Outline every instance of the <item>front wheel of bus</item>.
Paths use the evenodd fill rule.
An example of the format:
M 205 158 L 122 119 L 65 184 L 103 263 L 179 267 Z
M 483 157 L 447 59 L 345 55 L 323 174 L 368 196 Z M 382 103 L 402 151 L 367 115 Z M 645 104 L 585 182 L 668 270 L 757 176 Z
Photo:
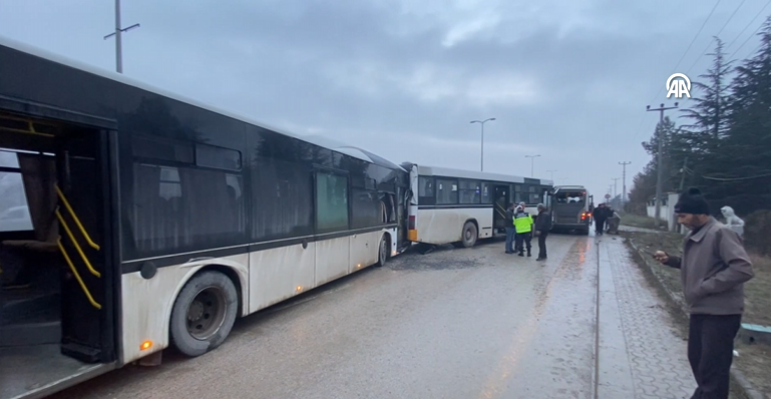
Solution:
M 178 296 L 172 311 L 170 326 L 170 336 L 172 345 L 183 354 L 193 357 L 202 355 L 223 343 L 229 334 L 234 323 L 238 307 L 238 298 L 236 289 L 232 281 L 228 277 L 221 273 L 213 271 L 207 271 L 194 277 L 187 283 Z

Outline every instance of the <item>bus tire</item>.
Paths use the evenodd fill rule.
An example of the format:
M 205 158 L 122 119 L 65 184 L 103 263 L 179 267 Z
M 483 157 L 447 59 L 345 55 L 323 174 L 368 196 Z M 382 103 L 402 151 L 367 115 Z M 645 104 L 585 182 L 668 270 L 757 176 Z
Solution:
M 182 354 L 192 357 L 200 356 L 217 347 L 224 342 L 231 330 L 236 317 L 238 306 L 238 295 L 232 280 L 223 274 L 215 271 L 207 271 L 193 277 L 184 287 L 177 297 L 172 311 L 169 329 L 171 344 Z
M 478 231 L 476 225 L 472 221 L 467 221 L 464 225 L 462 232 L 462 239 L 461 243 L 463 247 L 468 248 L 473 247 L 477 241 L 478 235 Z
M 384 266 L 388 258 L 388 243 L 387 234 L 384 234 L 381 239 L 378 248 L 378 261 L 375 265 L 376 267 L 380 267 Z

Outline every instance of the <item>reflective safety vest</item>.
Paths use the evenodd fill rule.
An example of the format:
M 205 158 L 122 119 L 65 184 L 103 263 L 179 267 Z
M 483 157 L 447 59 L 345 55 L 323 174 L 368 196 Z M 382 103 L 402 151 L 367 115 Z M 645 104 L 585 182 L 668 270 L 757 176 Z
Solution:
M 517 234 L 524 233 L 532 232 L 534 222 L 531 215 L 526 212 L 521 212 L 516 214 L 513 221 Z

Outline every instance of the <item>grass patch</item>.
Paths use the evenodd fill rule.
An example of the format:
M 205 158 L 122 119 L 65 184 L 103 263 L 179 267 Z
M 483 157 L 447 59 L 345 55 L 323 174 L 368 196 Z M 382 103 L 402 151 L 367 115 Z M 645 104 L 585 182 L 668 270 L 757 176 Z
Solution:
M 621 220 L 620 224 L 623 225 L 633 227 L 653 229 L 657 229 L 657 225 L 655 219 L 651 217 L 627 213 L 620 214 Z M 667 225 L 668 224 L 664 221 L 659 220 L 658 227 L 660 230 L 661 228 L 666 229 Z
M 659 249 L 678 257 L 682 252 L 683 236 L 677 233 L 665 232 L 657 233 L 635 232 L 624 232 L 623 234 L 637 249 L 635 258 L 640 262 L 646 276 L 660 292 L 670 299 L 671 313 L 679 323 L 683 338 L 687 338 L 687 316 L 679 309 L 688 310 L 683 297 L 679 270 L 659 264 L 649 255 Z M 742 319 L 743 323 L 771 325 L 771 258 L 751 254 L 755 277 L 745 284 L 746 308 Z M 771 395 L 771 380 L 768 376 L 768 371 L 771 367 L 771 347 L 761 344 L 745 345 L 737 340 L 736 346 L 739 356 L 734 358 L 734 364 L 743 374 L 753 387 L 767 395 Z M 732 386 L 737 387 L 735 381 Z

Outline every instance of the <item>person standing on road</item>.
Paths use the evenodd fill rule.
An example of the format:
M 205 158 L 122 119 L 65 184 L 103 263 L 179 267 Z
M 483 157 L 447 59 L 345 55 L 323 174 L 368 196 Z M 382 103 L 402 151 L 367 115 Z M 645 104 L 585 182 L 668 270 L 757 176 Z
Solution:
M 514 218 L 514 223 L 516 231 L 516 246 L 515 251 L 518 252 L 519 256 L 524 256 L 524 247 L 527 247 L 527 256 L 531 257 L 531 236 L 532 234 L 534 221 L 529 213 L 525 212 L 524 207 L 517 206 Z
M 552 226 L 551 212 L 546 208 L 544 204 L 538 204 L 537 208 L 539 213 L 538 214 L 535 221 L 535 233 L 538 238 L 539 254 L 536 260 L 539 261 L 548 259 L 547 258 L 546 239 Z
M 604 226 L 608 216 L 607 213 L 607 209 L 604 203 L 600 203 L 592 212 L 592 216 L 595 222 L 595 231 L 596 235 L 602 235 L 604 231 Z
M 514 252 L 512 246 L 516 232 L 514 224 L 514 216 L 515 212 L 514 203 L 511 203 L 506 211 L 505 215 L 506 225 L 506 235 L 505 254 L 513 254 Z
M 728 227 L 718 222 L 711 216 L 709 206 L 699 190 L 691 188 L 687 193 L 683 193 L 675 206 L 678 222 L 691 230 L 684 240 L 682 257 L 674 257 L 660 250 L 653 255 L 661 264 L 680 269 L 684 296 L 690 308 L 690 316 L 688 346 L 688 358 L 698 386 L 691 399 L 727 399 L 729 394 L 730 370 L 733 359 L 734 340 L 739 329 L 744 308 L 744 295 L 743 284 L 754 277 L 751 262 L 744 248 L 741 237 Z

